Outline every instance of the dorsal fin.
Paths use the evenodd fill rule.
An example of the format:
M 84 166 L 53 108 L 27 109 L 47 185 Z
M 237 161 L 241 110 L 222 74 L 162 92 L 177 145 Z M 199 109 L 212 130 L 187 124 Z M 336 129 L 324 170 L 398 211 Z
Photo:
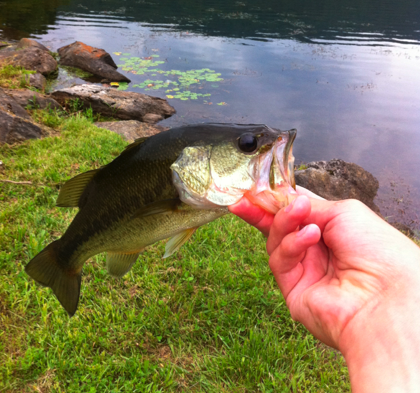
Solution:
M 80 198 L 87 185 L 91 181 L 94 176 L 101 168 L 92 170 L 78 175 L 71 179 L 66 182 L 61 189 L 59 195 L 57 199 L 56 205 L 60 207 L 78 207 Z
M 126 152 L 131 149 L 138 146 L 147 140 L 150 137 L 140 137 L 142 138 L 135 139 L 135 141 L 130 144 L 126 146 L 123 152 L 123 153 Z

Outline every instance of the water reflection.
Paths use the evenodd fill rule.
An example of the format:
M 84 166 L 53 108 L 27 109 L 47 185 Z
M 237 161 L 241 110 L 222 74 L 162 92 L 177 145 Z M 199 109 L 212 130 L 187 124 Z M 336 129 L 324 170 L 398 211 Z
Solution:
M 87 0 L 83 2 L 73 2 L 64 9 L 71 13 L 89 12 L 95 15 L 120 16 L 136 21 L 146 22 L 161 27 L 213 36 L 222 36 L 240 38 L 274 39 L 291 37 L 302 42 L 312 42 L 320 40 L 327 42 L 336 40 L 354 42 L 364 39 L 373 42 L 411 40 L 418 41 L 420 37 L 418 18 L 420 14 L 420 3 L 412 1 L 402 1 L 397 4 L 392 1 L 372 0 L 367 2 L 362 0 L 321 0 L 315 2 L 311 0 L 268 0 L 263 2 L 226 0 L 200 0 L 196 1 L 180 0 L 157 0 L 126 2 L 122 3 L 117 0 Z
M 398 2 L 378 0 L 363 1 L 345 0 L 322 0 L 315 2 L 311 0 L 267 0 L 263 2 L 226 0 L 147 0 L 128 1 L 112 0 L 9 0 L 1 4 L 0 24 L 5 33 L 12 31 L 24 34 L 42 34 L 55 22 L 56 12 L 69 16 L 84 15 L 76 23 L 82 19 L 99 21 L 98 15 L 102 17 L 102 23 L 109 23 L 113 19 L 121 19 L 151 24 L 157 30 L 162 28 L 174 31 L 187 31 L 203 35 L 266 40 L 284 38 L 292 38 L 301 42 L 311 43 L 315 42 L 320 43 L 342 42 L 360 44 L 364 41 L 370 45 L 384 42 L 417 43 L 420 38 L 420 27 L 418 19 L 420 12 L 420 3 L 408 0 Z
M 71 4 L 71 0 L 7 0 L 0 3 L 0 28 L 5 38 L 12 39 L 18 39 L 30 36 L 36 34 L 44 34 L 48 31 L 50 26 L 55 24 L 59 6 Z

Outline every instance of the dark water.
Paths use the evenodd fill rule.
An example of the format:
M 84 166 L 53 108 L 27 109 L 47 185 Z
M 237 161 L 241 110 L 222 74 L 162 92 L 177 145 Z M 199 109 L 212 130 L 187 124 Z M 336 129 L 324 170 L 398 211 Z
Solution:
M 326 160 L 338 158 L 357 163 L 373 173 L 381 183 L 378 202 L 384 214 L 396 220 L 416 227 L 420 196 L 420 41 L 420 2 L 416 0 L 389 1 L 379 0 L 294 0 L 244 1 L 150 0 L 127 1 L 119 0 L 16 0 L 0 2 L 0 28 L 4 37 L 15 39 L 29 36 L 40 40 L 53 50 L 77 40 L 114 52 L 121 52 L 140 57 L 159 55 L 165 63 L 159 66 L 163 70 L 182 70 L 208 68 L 222 74 L 223 82 L 200 84 L 203 93 L 211 93 L 211 97 L 188 100 L 171 99 L 170 103 L 176 108 L 177 114 L 163 123 L 170 126 L 203 121 L 262 123 L 285 129 L 298 128 L 295 155 L 298 161 Z M 132 85 L 148 79 L 144 75 L 127 74 L 133 81 L 129 90 L 145 91 Z M 169 93 L 160 89 L 149 93 L 163 97 Z

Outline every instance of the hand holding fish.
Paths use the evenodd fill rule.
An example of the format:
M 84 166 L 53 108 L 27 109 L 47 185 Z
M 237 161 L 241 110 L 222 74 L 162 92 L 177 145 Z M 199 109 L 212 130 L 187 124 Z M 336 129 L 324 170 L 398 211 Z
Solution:
M 264 233 L 268 233 L 267 250 L 270 255 L 269 264 L 294 319 L 303 323 L 311 333 L 327 344 L 340 350 L 346 359 L 354 392 L 381 391 L 416 391 L 420 385 L 420 361 L 417 353 L 420 346 L 420 257 L 420 249 L 406 237 L 381 219 L 360 202 L 350 200 L 334 202 L 300 196 L 290 205 L 273 216 L 244 200 L 230 207 L 231 211 L 257 227 Z

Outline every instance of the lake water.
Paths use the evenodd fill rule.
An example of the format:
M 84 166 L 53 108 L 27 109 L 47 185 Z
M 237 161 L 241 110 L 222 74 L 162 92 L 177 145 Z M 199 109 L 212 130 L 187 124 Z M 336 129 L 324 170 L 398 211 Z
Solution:
M 205 80 L 176 91 L 173 84 L 146 93 L 168 98 L 178 113 L 160 124 L 170 126 L 206 121 L 217 122 L 262 123 L 281 129 L 298 128 L 298 137 L 295 143 L 295 155 L 298 162 L 339 158 L 356 163 L 373 173 L 380 182 L 378 203 L 383 214 L 417 228 L 420 193 L 420 2 L 413 0 L 390 1 L 386 0 L 299 0 L 242 1 L 222 0 L 203 1 L 171 0 L 21 0 L 7 1 L 0 3 L 0 32 L 4 38 L 15 39 L 28 36 L 39 40 L 53 50 L 78 40 L 109 51 L 119 65 L 134 57 L 164 62 L 151 69 L 184 71 L 206 69 L 219 73 L 223 81 Z M 151 71 L 144 74 L 126 73 L 133 80 L 128 90 L 145 92 L 145 87 L 132 87 L 148 80 L 166 82 L 176 81 L 176 77 Z M 188 91 L 187 95 L 179 96 L 181 91 Z M 198 93 L 211 96 L 193 96 Z

